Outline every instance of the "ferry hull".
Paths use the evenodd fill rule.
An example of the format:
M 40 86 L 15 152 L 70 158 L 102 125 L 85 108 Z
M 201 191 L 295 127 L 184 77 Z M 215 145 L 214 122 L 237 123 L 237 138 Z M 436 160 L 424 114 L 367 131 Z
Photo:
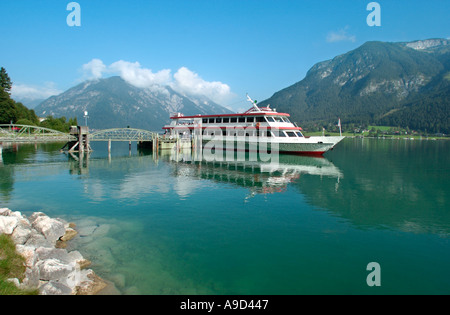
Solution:
M 305 138 L 303 142 L 285 143 L 279 143 L 279 149 L 280 153 L 300 155 L 320 156 L 334 148 L 334 146 L 344 139 L 346 137 L 312 137 L 310 138 Z
M 346 137 L 313 137 L 301 139 L 303 141 L 289 142 L 266 142 L 254 140 L 243 141 L 235 140 L 220 140 L 204 138 L 202 139 L 203 149 L 244 151 L 249 152 L 259 152 L 263 153 L 278 152 L 282 154 L 302 155 L 311 156 L 321 156 L 325 153 L 333 149 L 335 145 L 344 139 Z

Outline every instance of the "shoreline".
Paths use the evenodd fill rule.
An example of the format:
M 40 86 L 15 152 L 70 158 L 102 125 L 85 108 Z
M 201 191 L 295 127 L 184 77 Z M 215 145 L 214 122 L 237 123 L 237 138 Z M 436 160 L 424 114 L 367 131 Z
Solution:
M 394 135 L 383 135 L 377 136 L 373 135 L 356 135 L 352 133 L 351 134 L 342 132 L 342 136 L 348 138 L 365 139 L 369 139 L 392 140 L 414 140 L 427 141 L 450 140 L 450 137 L 446 136 L 446 137 L 433 137 L 427 136 L 429 137 L 422 136 L 422 137 L 415 135 L 406 136 L 406 135 L 402 136 Z M 313 132 L 311 133 L 303 133 L 307 136 L 322 136 L 323 133 Z M 339 133 L 326 133 L 325 136 L 339 136 Z
M 26 271 L 22 280 L 16 278 L 7 280 L 16 285 L 19 289 L 30 290 L 38 290 L 40 295 L 101 295 L 103 291 L 107 291 L 111 284 L 102 279 L 91 269 L 87 269 L 92 263 L 83 257 L 79 251 L 75 250 L 68 252 L 67 245 L 78 233 L 74 224 L 58 218 L 51 218 L 41 212 L 35 212 L 27 218 L 18 211 L 14 212 L 7 208 L 0 208 L 0 233 L 9 236 L 16 246 L 16 252 L 25 258 Z

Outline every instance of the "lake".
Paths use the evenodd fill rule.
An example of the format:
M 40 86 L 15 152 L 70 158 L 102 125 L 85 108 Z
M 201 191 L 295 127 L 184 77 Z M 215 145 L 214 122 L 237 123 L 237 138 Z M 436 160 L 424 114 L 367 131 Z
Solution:
M 450 141 L 442 141 L 354 139 L 349 137 L 322 158 L 281 155 L 277 164 L 260 163 L 249 159 L 223 162 L 193 161 L 189 152 L 155 154 L 133 147 L 129 152 L 128 143 L 113 143 L 112 152 L 109 156 L 106 143 L 92 143 L 93 151 L 89 158 L 60 153 L 61 144 L 23 144 L 3 147 L 0 163 L 0 205 L 27 215 L 38 211 L 76 223 L 80 234 L 69 245 L 92 262 L 91 268 L 103 278 L 114 283 L 120 294 L 235 294 L 239 295 L 356 294 L 450 294 Z M 370 262 L 378 263 L 378 269 L 367 268 Z M 379 285 L 369 286 L 369 279 L 376 279 Z

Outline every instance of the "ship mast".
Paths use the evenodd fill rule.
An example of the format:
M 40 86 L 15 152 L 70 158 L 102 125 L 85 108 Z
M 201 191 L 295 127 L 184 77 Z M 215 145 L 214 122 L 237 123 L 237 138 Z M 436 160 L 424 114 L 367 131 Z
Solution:
M 247 100 L 252 103 L 253 107 L 258 111 L 261 111 L 261 109 L 256 105 L 257 101 L 253 101 L 247 93 Z

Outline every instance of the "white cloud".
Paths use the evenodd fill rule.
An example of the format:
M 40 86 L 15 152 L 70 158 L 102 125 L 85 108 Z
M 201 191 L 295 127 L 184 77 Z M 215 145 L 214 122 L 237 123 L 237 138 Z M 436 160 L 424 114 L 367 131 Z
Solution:
M 230 87 L 228 85 L 218 81 L 210 82 L 204 80 L 196 73 L 192 71 L 185 67 L 181 67 L 174 75 L 174 81 L 171 86 L 175 90 L 181 93 L 197 95 L 203 95 L 216 102 L 223 102 L 230 98 L 232 95 Z
M 143 68 L 138 62 L 133 63 L 121 60 L 111 64 L 108 68 L 108 72 L 113 73 L 118 73 L 124 80 L 133 85 L 137 87 L 143 88 L 150 87 L 154 85 L 166 85 L 170 83 L 171 79 L 171 70 L 167 69 L 162 70 L 155 73 L 150 69 Z
M 341 29 L 337 31 L 332 31 L 328 33 L 326 40 L 328 43 L 332 43 L 344 41 L 356 42 L 356 36 L 354 35 L 348 34 L 348 31 L 349 27 L 347 26 L 343 29 Z
M 101 59 L 92 59 L 89 63 L 82 65 L 82 69 L 84 73 L 84 78 L 82 79 L 89 79 L 87 80 L 97 79 L 101 78 L 107 67 L 106 66 Z
M 22 84 L 14 84 L 11 90 L 11 94 L 14 99 L 18 101 L 24 101 L 41 100 L 49 98 L 51 96 L 57 95 L 62 93 L 63 91 L 57 89 L 55 83 L 51 82 L 47 82 L 42 86 L 37 86 Z
M 94 59 L 81 67 L 84 74 L 83 79 L 99 79 L 105 74 L 118 75 L 127 82 L 134 86 L 141 88 L 161 88 L 167 86 L 171 87 L 175 91 L 185 95 L 205 96 L 215 102 L 220 103 L 226 102 L 235 96 L 228 85 L 218 81 L 209 82 L 204 80 L 196 73 L 190 70 L 186 67 L 180 67 L 173 76 L 171 69 L 164 69 L 154 73 L 151 69 L 145 68 L 138 62 L 131 62 L 120 60 L 107 66 L 99 59 Z

